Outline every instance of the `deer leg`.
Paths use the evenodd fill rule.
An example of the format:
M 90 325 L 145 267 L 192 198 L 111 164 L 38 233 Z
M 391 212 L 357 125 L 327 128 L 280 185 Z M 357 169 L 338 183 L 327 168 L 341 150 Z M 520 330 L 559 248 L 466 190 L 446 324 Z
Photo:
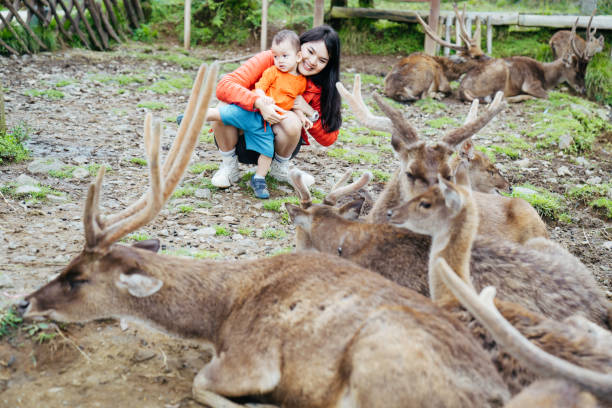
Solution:
M 522 87 L 522 91 L 527 94 L 535 96 L 535 97 L 544 99 L 548 98 L 548 94 L 546 90 L 542 87 L 541 83 L 537 82 L 526 82 Z
M 528 100 L 535 99 L 535 97 L 531 95 L 530 95 L 522 94 L 524 95 L 519 95 L 506 98 L 506 101 L 509 103 L 517 103 L 522 102 Z
M 230 346 L 229 351 L 214 357 L 198 374 L 194 380 L 192 391 L 195 400 L 215 408 L 233 408 L 244 407 L 226 399 L 224 395 L 236 396 L 261 395 L 272 391 L 277 385 L 281 378 L 280 363 L 280 352 L 278 344 L 274 344 L 261 352 Z

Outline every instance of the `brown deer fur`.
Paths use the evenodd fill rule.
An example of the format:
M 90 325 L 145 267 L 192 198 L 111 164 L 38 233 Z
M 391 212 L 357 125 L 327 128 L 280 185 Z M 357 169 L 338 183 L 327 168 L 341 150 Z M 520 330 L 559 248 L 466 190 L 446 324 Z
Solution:
M 523 408 L 527 407 L 550 408 L 603 408 L 598 403 L 596 398 L 590 393 L 582 389 L 578 386 L 570 382 L 562 380 L 541 380 L 533 383 L 524 389 L 509 402 L 503 408 Z
M 603 327 L 609 327 L 609 304 L 590 271 L 568 252 L 543 252 L 536 248 L 532 248 L 496 238 L 476 235 L 470 260 L 471 279 L 477 291 L 487 286 L 495 286 L 503 300 L 519 304 L 534 312 L 560 320 L 574 313 L 582 314 Z M 306 210 L 291 204 L 285 204 L 296 227 L 296 247 L 301 250 L 314 250 L 338 255 L 374 271 L 395 282 L 429 296 L 428 279 L 428 261 L 431 238 L 393 225 L 362 222 L 346 219 L 338 209 L 327 205 L 314 204 Z
M 567 30 L 562 30 L 556 32 L 551 38 L 549 42 L 553 55 L 553 59 L 561 58 L 568 50 L 569 45 L 568 44 L 571 38 L 571 31 Z M 591 39 L 588 43 L 582 38 L 580 36 L 576 36 L 575 41 L 576 46 L 580 51 L 584 51 L 588 55 L 593 56 L 597 53 L 602 51 L 604 46 L 604 38 L 603 35 L 599 37 Z
M 493 194 L 498 194 L 502 192 L 508 192 L 512 190 L 509 182 L 501 173 L 485 154 L 478 150 L 474 149 L 472 141 L 468 138 L 460 147 L 458 153 L 451 156 L 449 163 L 453 175 L 461 162 L 467 163 L 467 169 L 469 174 L 471 189 L 479 192 Z
M 57 277 L 21 301 L 17 309 L 26 318 L 46 317 L 65 322 L 84 322 L 101 318 L 131 318 L 162 330 L 211 345 L 214 351 L 213 359 L 198 373 L 193 384 L 193 396 L 199 402 L 214 408 L 239 407 L 227 398 L 249 396 L 286 407 L 500 407 L 509 397 L 509 392 L 486 354 L 461 323 L 423 296 L 338 257 L 305 252 L 246 261 L 206 261 L 159 255 L 145 248 L 159 249 L 159 243 L 128 247 L 114 242 L 153 219 L 184 173 L 201 129 L 204 116 L 212 94 L 217 68 L 214 64 L 201 93 L 203 67 L 199 71 L 183 122 L 163 166 L 159 162 L 161 126 L 148 115 L 145 120 L 145 143 L 151 188 L 138 202 L 112 217 L 104 217 L 98 212 L 104 166 L 89 188 L 84 214 L 85 247 Z

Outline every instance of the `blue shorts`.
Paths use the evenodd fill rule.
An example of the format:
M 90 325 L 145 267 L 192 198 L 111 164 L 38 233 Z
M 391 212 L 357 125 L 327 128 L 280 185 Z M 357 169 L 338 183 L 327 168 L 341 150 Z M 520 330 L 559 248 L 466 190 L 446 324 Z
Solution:
M 236 105 L 231 104 L 218 106 L 222 122 L 226 125 L 230 125 L 243 130 L 247 149 L 252 150 L 271 158 L 274 154 L 274 136 L 271 125 L 265 122 L 259 112 L 254 112 L 248 111 Z

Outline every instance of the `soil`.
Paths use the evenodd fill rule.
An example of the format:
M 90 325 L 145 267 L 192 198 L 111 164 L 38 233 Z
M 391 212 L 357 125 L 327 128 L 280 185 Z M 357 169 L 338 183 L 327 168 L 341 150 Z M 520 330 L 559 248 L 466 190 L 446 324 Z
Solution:
M 132 45 L 107 53 L 71 50 L 16 59 L 0 58 L 0 77 L 5 90 L 8 126 L 26 123 L 32 134 L 27 144 L 34 158 L 59 159 L 68 166 L 109 165 L 100 203 L 107 212 L 118 211 L 147 191 L 147 168 L 130 159 L 143 157 L 143 122 L 146 109 L 137 105 L 146 102 L 161 102 L 167 106 L 153 114 L 164 122 L 163 145 L 167 151 L 178 128 L 174 120 L 185 107 L 190 89 L 161 94 L 139 88 L 163 79 L 184 75 L 195 76 L 196 68 L 182 68 L 171 61 L 153 58 L 159 54 L 180 53 L 179 48 Z M 33 326 L 26 323 L 0 342 L 0 405 L 8 407 L 188 407 L 200 406 L 189 398 L 192 378 L 211 356 L 202 346 L 156 332 L 145 327 L 113 321 L 98 321 L 83 325 Z M 28 171 L 30 161 L 0 166 L 0 184 L 7 185 L 25 173 L 64 195 L 41 201 L 33 201 L 9 195 L 0 196 L 0 305 L 3 309 L 50 279 L 83 248 L 82 208 L 91 176 L 62 178 Z M 156 219 L 138 233 L 160 239 L 166 252 L 233 259 L 266 256 L 293 248 L 294 229 L 280 212 L 265 209 L 243 183 L 223 191 L 201 188 L 198 194 L 172 198 Z M 601 136 L 584 164 L 556 151 L 553 161 L 544 160 L 534 152 L 524 152 L 530 163 L 526 168 L 505 157 L 498 157 L 498 165 L 511 182 L 529 183 L 563 194 L 568 184 L 577 185 L 596 175 L 609 184 L 612 166 L 609 134 Z M 610 296 L 612 288 L 612 227 L 609 220 L 586 205 L 576 204 L 572 211 L 572 224 L 547 221 L 552 238 L 566 247 L 592 270 L 603 290 Z M 315 176 L 317 189 L 326 193 L 343 172 L 374 169 L 392 173 L 398 164 L 386 140 L 378 146 L 357 146 L 378 156 L 378 163 L 351 163 L 327 154 L 332 148 L 356 149 L 356 144 L 338 141 L 331 149 L 315 145 L 305 146 L 294 161 L 297 166 Z M 530 126 L 526 119 L 526 105 L 510 105 L 475 138 L 476 143 L 489 143 L 498 132 L 508 132 L 508 122 L 519 125 L 515 132 Z M 342 72 L 375 74 L 381 80 L 399 56 L 343 56 Z M 461 122 L 470 107 L 450 97 L 443 100 L 446 110 L 430 114 L 405 104 L 405 114 L 416 128 L 429 135 L 425 121 L 447 115 Z M 247 49 L 228 51 L 197 49 L 189 55 L 204 59 L 227 59 L 254 52 Z M 210 142 L 200 142 L 190 164 L 220 162 L 219 156 Z M 208 169 L 202 173 L 187 172 L 181 185 L 200 184 L 214 172 Z M 55 101 L 27 91 L 52 88 L 63 91 L 64 97 Z M 122 84 L 100 78 L 138 74 L 143 82 Z M 270 192 L 273 200 L 295 195 L 289 186 L 282 184 Z M 345 108 L 343 130 L 360 127 Z M 363 92 L 366 99 L 381 85 L 364 82 Z M 381 191 L 384 182 L 373 182 L 369 188 L 374 198 Z M 570 170 L 562 176 L 556 172 L 562 165 Z M 48 333 L 55 337 L 42 341 L 38 334 Z M 149 59 L 135 57 L 136 52 L 151 55 Z M 60 81 L 70 81 L 70 85 L 55 87 Z M 348 89 L 353 86 L 343 77 Z M 254 170 L 242 165 L 244 172 Z

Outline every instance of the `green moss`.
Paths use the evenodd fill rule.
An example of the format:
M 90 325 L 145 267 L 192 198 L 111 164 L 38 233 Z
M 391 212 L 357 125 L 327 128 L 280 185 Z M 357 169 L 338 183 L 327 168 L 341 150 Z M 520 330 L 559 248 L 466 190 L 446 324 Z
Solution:
M 458 126 L 458 121 L 455 119 L 447 117 L 439 117 L 441 118 L 432 119 L 427 121 L 426 124 L 431 127 L 435 129 L 442 129 L 444 128 Z
M 64 93 L 60 91 L 53 89 L 48 89 L 46 90 L 26 90 L 24 93 L 27 95 L 34 97 L 44 97 L 48 99 L 54 100 L 58 100 L 64 98 Z
M 560 215 L 566 208 L 566 203 L 564 197 L 558 194 L 549 191 L 545 189 L 536 187 L 530 184 L 526 184 L 519 186 L 535 191 L 535 194 L 526 194 L 520 191 L 520 189 L 514 188 L 511 197 L 519 197 L 524 199 L 531 204 L 542 217 L 552 220 L 559 220 Z
M 424 112 L 430 114 L 439 112 L 447 110 L 445 104 L 434 99 L 430 97 L 427 98 L 421 99 L 415 102 L 414 105 L 420 109 Z
M 157 110 L 168 109 L 168 107 L 165 103 L 154 101 L 149 101 L 147 102 L 142 102 L 137 105 L 137 107 L 140 107 L 153 110 Z
M 229 236 L 230 234 L 230 232 L 226 227 L 218 225 L 216 226 L 214 226 L 216 236 Z
M 277 230 L 273 228 L 266 228 L 262 233 L 262 237 L 266 239 L 281 239 L 287 236 L 285 232 L 281 230 Z
M 129 163 L 135 164 L 141 166 L 146 166 L 147 164 L 147 160 L 143 158 L 138 157 L 134 157 L 129 160 L 131 162 Z

